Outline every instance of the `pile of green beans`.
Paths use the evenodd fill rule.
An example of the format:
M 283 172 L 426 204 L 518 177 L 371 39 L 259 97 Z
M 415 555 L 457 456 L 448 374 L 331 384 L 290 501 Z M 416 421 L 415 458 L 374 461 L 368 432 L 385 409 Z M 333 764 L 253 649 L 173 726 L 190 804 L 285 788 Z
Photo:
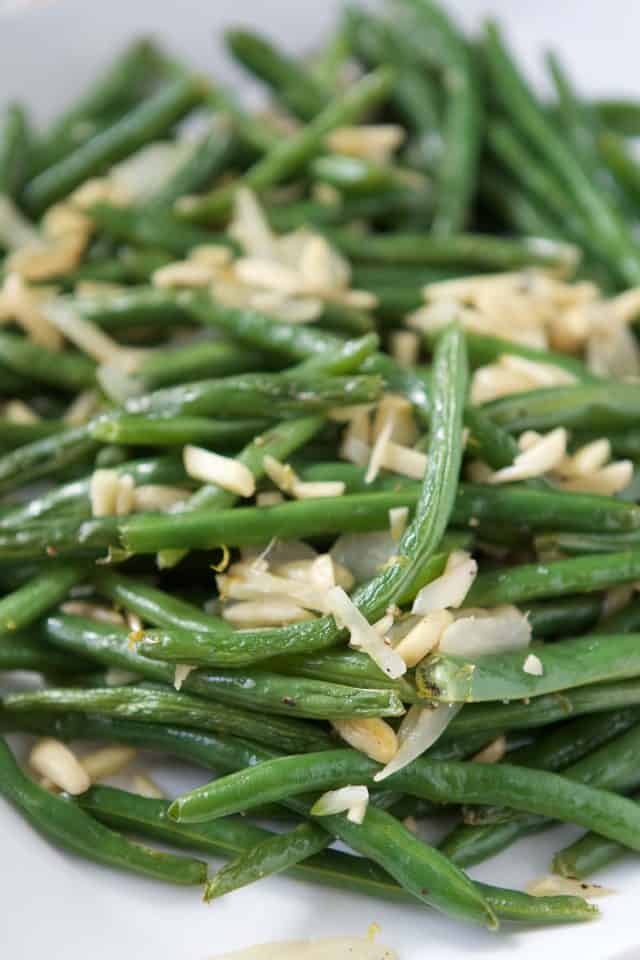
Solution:
M 640 283 L 640 168 L 628 139 L 640 133 L 639 103 L 583 99 L 560 60 L 547 56 L 552 99 L 537 99 L 494 23 L 468 36 L 434 0 L 395 0 L 372 11 L 349 6 L 317 56 L 300 59 L 252 29 L 230 28 L 224 37 L 228 53 L 268 91 L 272 107 L 261 115 L 145 38 L 136 39 L 47 128 L 37 129 L 23 103 L 9 103 L 0 116 L 0 699 L 0 733 L 133 746 L 194 764 L 215 779 L 177 797 L 151 799 L 98 783 L 74 798 L 31 779 L 0 736 L 0 794 L 53 843 L 82 857 L 168 882 L 202 887 L 208 901 L 278 873 L 443 913 L 484 927 L 590 921 L 598 912 L 579 896 L 537 897 L 476 882 L 464 870 L 560 820 L 588 831 L 553 858 L 552 872 L 583 879 L 640 847 L 637 762 L 640 732 L 640 444 L 639 378 L 604 374 L 594 342 L 566 350 L 549 325 L 538 339 L 477 313 L 473 296 L 406 318 L 436 294 L 423 288 L 508 274 L 525 295 L 537 279 L 577 284 L 580 296 L 608 298 Z M 567 431 L 567 455 L 604 438 L 613 457 L 630 460 L 628 488 L 610 495 L 562 479 L 574 460 L 516 482 L 498 483 L 524 447 L 523 432 Z M 544 372 L 545 387 L 506 388 L 478 405 L 474 379 L 494 366 Z M 444 715 L 447 726 L 422 753 L 380 779 L 383 755 L 410 743 Z M 321 794 L 352 786 L 368 790 L 366 811 L 322 814 Z M 129 834 L 230 861 L 215 873 L 201 860 L 152 850 L 126 838 Z M 445 815 L 453 827 L 437 848 L 428 844 L 407 820 Z M 78 231 L 78 254 L 58 264 L 56 225 Z M 146 149 L 168 158 L 146 181 L 134 171 Z M 403 662 L 396 635 L 412 630 L 425 649 Z M 455 613 L 432 642 L 424 639 L 445 609 Z M 352 618 L 336 616 L 340 584 L 349 596 Z M 522 614 L 514 644 L 501 625 Z M 34 688 L 15 682 L 21 670 L 40 675 Z M 478 634 L 460 647 L 459 618 Z M 485 649 L 485 632 L 497 621 L 501 636 Z M 284 831 L 264 829 L 266 819 L 285 820 Z

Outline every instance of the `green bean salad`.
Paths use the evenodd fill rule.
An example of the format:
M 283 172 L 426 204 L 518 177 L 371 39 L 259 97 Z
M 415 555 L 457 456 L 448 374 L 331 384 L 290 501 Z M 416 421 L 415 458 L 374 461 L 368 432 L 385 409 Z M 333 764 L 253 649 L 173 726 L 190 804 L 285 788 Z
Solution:
M 196 73 L 148 38 L 136 39 L 48 128 L 36 129 L 22 103 L 5 106 L 0 129 L 0 731 L 32 736 L 20 763 L 0 736 L 0 793 L 55 844 L 86 859 L 202 890 L 207 902 L 286 870 L 299 879 L 438 910 L 458 920 L 488 927 L 573 923 L 595 918 L 599 871 L 640 846 L 640 343 L 640 168 L 628 139 L 640 133 L 640 103 L 584 99 L 555 55 L 546 61 L 553 94 L 543 101 L 529 86 L 494 22 L 468 36 L 432 0 L 394 0 L 375 14 L 353 5 L 306 59 L 296 59 L 251 29 L 226 32 L 227 51 L 267 91 L 262 108 L 250 111 L 234 91 Z M 547 877 L 523 876 L 523 891 L 477 883 L 465 870 L 558 821 L 579 825 L 584 835 L 553 858 Z M 139 750 L 186 760 L 203 770 L 200 787 L 165 798 L 151 777 L 134 772 Z M 446 814 L 454 826 L 437 847 L 421 839 L 417 821 Z M 38 687 L 19 692 L 13 676 L 26 669 L 43 678 Z M 166 853 L 128 838 L 133 834 L 184 852 Z

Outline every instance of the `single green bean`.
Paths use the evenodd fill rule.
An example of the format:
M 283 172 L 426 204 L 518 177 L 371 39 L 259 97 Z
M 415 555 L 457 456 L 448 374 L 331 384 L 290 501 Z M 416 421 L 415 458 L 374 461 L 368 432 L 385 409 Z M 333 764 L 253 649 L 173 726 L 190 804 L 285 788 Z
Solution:
M 640 105 L 637 101 L 629 99 L 607 99 L 596 101 L 595 106 L 598 114 L 604 124 L 616 132 L 624 136 L 634 137 L 640 135 Z
M 355 259 L 384 264 L 414 264 L 476 268 L 488 270 L 509 270 L 525 266 L 538 266 L 565 269 L 575 263 L 577 253 L 573 246 L 566 244 L 556 244 L 534 238 L 510 239 L 479 234 L 368 234 L 363 237 L 344 229 L 329 231 L 330 239 L 342 252 Z
M 80 565 L 65 564 L 48 568 L 20 587 L 0 600 L 0 635 L 15 631 L 31 624 L 66 597 L 70 589 L 82 581 L 86 575 L 86 570 Z
M 56 649 L 44 642 L 40 636 L 35 636 L 28 632 L 20 632 L 2 638 L 0 645 L 0 671 L 21 670 L 55 674 L 70 674 L 88 672 L 94 667 L 90 660 L 85 660 Z
M 4 740 L 0 737 L 0 792 L 41 832 L 58 845 L 91 860 L 142 874 L 171 883 L 185 885 L 203 884 L 207 879 L 207 863 L 157 851 L 130 841 L 105 827 L 84 811 L 69 797 L 56 795 L 38 785 L 21 772 Z
M 95 364 L 86 355 L 67 351 L 55 352 L 14 334 L 2 333 L 0 337 L 0 361 L 10 369 L 35 381 L 57 389 L 76 391 L 95 386 Z
M 530 599 L 561 596 L 568 593 L 592 592 L 635 580 L 640 573 L 640 551 L 630 551 L 578 557 L 541 564 L 527 564 L 478 575 L 466 598 L 468 605 L 491 606 L 506 603 L 521 604 Z
M 205 341 L 198 339 L 192 343 L 160 349 L 147 356 L 136 370 L 135 377 L 141 381 L 141 392 L 148 392 L 169 386 L 202 378 L 228 375 L 260 369 L 265 363 L 258 353 L 225 341 Z
M 301 119 L 307 121 L 312 121 L 325 106 L 330 95 L 312 74 L 295 59 L 281 52 L 263 36 L 253 31 L 238 29 L 232 29 L 225 32 L 225 44 L 237 61 L 266 84 L 285 108 Z
M 99 174 L 168 130 L 203 97 L 205 91 L 203 82 L 197 78 L 184 76 L 176 79 L 115 123 L 80 146 L 76 150 L 36 176 L 25 188 L 24 197 L 27 208 L 36 213 L 40 213 L 53 203 L 66 196 L 76 187 L 90 177 Z
M 552 862 L 552 871 L 566 877 L 584 879 L 594 874 L 622 858 L 628 851 L 624 846 L 590 831 L 554 855 Z M 635 794 L 634 799 L 636 803 L 640 801 L 640 794 Z
M 523 608 L 532 626 L 533 635 L 538 638 L 572 635 L 578 635 L 593 627 L 601 615 L 603 602 L 600 596 L 579 595 L 550 600 L 524 604 Z M 616 633 L 625 631 L 612 625 L 607 632 Z
M 26 172 L 30 142 L 29 124 L 26 113 L 21 104 L 11 102 L 4 110 L 0 131 L 0 195 L 4 195 L 15 199 L 20 191 Z
M 220 122 L 209 132 L 194 142 L 188 156 L 168 180 L 146 200 L 148 206 L 169 209 L 179 197 L 208 187 L 230 164 L 233 159 L 236 143 L 231 129 Z
M 640 705 L 640 684 L 636 679 L 614 683 L 601 684 L 564 691 L 560 694 L 552 694 L 535 698 L 527 702 L 513 702 L 508 704 L 490 703 L 470 705 L 454 718 L 447 730 L 447 736 L 456 738 L 483 732 L 488 735 L 506 731 L 535 729 L 571 717 Z
M 177 257 L 184 257 L 193 247 L 213 243 L 229 246 L 231 242 L 227 237 L 181 221 L 171 211 L 159 206 L 122 207 L 110 206 L 104 202 L 91 207 L 90 212 L 91 217 L 101 232 L 114 240 L 130 244 L 134 247 L 145 249 L 149 248 L 168 252 Z
M 194 444 L 210 445 L 218 449 L 230 449 L 248 441 L 262 431 L 269 423 L 262 418 L 219 420 L 203 416 L 173 415 L 116 414 L 107 414 L 92 421 L 88 430 L 91 437 L 104 443 L 149 447 L 167 447 Z
M 56 474 L 66 467 L 79 461 L 92 454 L 98 448 L 98 443 L 89 436 L 85 427 L 72 427 L 27 444 L 0 456 L 0 492 L 3 493 L 41 478 Z

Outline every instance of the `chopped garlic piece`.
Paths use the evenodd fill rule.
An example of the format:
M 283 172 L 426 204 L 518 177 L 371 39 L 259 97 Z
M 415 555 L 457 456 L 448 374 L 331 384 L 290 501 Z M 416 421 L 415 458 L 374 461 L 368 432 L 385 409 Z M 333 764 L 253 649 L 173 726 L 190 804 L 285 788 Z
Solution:
M 543 676 L 544 672 L 542 661 L 534 654 L 529 654 L 524 661 L 523 670 L 524 672 L 533 676 Z
M 215 484 L 224 489 L 244 497 L 251 497 L 255 491 L 255 478 L 252 472 L 238 460 L 220 455 L 193 445 L 186 445 L 183 450 L 183 462 L 188 475 L 205 483 Z
M 350 636 L 350 645 L 368 654 L 387 676 L 394 678 L 401 676 L 406 672 L 406 666 L 404 662 L 385 640 L 379 636 L 341 587 L 336 586 L 327 593 L 327 608 L 335 617 L 338 624 L 348 629 Z
M 312 816 L 322 816 L 333 815 L 346 812 L 348 821 L 361 825 L 365 817 L 369 799 L 369 792 L 367 786 L 347 786 L 339 789 L 325 792 L 313 805 L 310 812 Z
M 116 515 L 125 515 L 132 511 L 134 501 L 134 482 L 132 477 L 126 474 L 121 475 L 114 469 L 98 469 L 92 474 L 89 493 L 93 517 L 100 517 Z
M 396 734 L 392 726 L 381 718 L 363 718 L 348 720 L 335 720 L 331 723 L 343 740 L 351 746 L 377 762 L 385 764 L 391 760 L 397 751 L 398 747 Z
M 35 772 L 51 781 L 63 791 L 72 795 L 78 795 L 84 793 L 92 784 L 89 776 L 74 753 L 64 744 L 57 740 L 47 737 L 38 741 L 32 749 L 29 758 L 30 765 Z

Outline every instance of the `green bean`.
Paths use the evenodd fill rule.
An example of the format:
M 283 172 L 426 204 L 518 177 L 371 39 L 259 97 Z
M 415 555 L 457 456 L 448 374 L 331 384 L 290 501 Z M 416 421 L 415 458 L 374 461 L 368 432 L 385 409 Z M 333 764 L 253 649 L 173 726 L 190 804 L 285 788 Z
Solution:
M 598 620 L 602 611 L 603 602 L 600 596 L 578 595 L 551 600 L 524 604 L 524 608 L 532 627 L 533 635 L 537 638 L 543 638 L 570 635 L 577 635 L 591 628 Z M 623 630 L 612 626 L 608 632 L 623 632 Z
M 577 533 L 553 532 L 536 537 L 536 548 L 540 553 L 553 551 L 554 555 L 559 552 L 567 557 L 578 557 L 590 554 L 606 554 L 617 553 L 623 550 L 635 550 L 638 546 L 638 539 L 633 530 L 628 532 L 620 534 Z
M 126 403 L 125 413 L 172 416 L 192 415 L 199 416 L 263 416 L 268 409 L 270 417 L 283 417 L 324 411 L 340 405 L 366 403 L 377 399 L 381 386 L 381 379 L 374 375 L 356 375 L 344 377 L 331 377 L 311 372 L 305 376 L 262 373 L 251 373 L 216 379 L 198 381 L 164 389 L 139 397 L 132 398 Z M 117 413 L 112 415 L 115 420 L 119 417 Z
M 575 716 L 640 705 L 640 683 L 636 680 L 625 681 L 569 690 L 556 694 L 534 698 L 528 702 L 518 702 L 506 704 L 492 703 L 467 706 L 449 725 L 446 735 L 456 738 L 482 732 L 488 735 L 511 730 L 529 730 Z
M 60 433 L 68 430 L 68 424 L 61 420 L 46 419 L 25 423 L 18 423 L 8 420 L 0 419 L 0 448 L 5 451 L 14 450 L 19 447 L 51 436 L 56 433 Z M 1 376 L 5 375 L 3 370 Z
M 534 143 L 547 163 L 554 171 L 584 217 L 604 254 L 615 263 L 621 278 L 630 285 L 637 283 L 640 275 L 640 262 L 627 228 L 619 219 L 616 212 L 593 183 L 546 119 L 542 110 L 524 81 L 503 45 L 496 25 L 492 23 L 485 29 L 484 52 L 495 92 L 516 128 Z
M 285 232 L 312 225 L 321 228 L 344 225 L 365 218 L 374 222 L 380 222 L 411 215 L 418 215 L 424 218 L 430 213 L 432 206 L 431 192 L 420 193 L 414 189 L 405 186 L 371 194 L 352 194 L 342 196 L 340 202 L 329 204 L 311 200 L 303 200 L 292 203 L 286 207 L 266 206 L 267 217 L 272 227 L 279 232 Z
M 317 157 L 310 165 L 310 173 L 314 180 L 329 184 L 339 190 L 349 193 L 370 193 L 392 189 L 396 187 L 408 187 L 410 182 L 405 172 L 391 166 L 372 162 L 363 158 L 349 156 L 342 154 L 327 154 Z
M 345 24 L 347 35 L 357 57 L 371 69 L 390 62 L 395 72 L 395 80 L 390 98 L 395 108 L 416 136 L 416 163 L 424 164 L 430 172 L 437 165 L 442 149 L 436 96 L 429 78 L 416 58 L 410 44 L 407 43 L 402 31 L 395 29 L 393 24 L 376 17 L 367 11 L 351 7 L 345 11 Z
M 151 553 L 168 549 L 208 549 L 225 544 L 229 546 L 266 543 L 272 538 L 287 539 L 382 529 L 388 527 L 388 509 L 397 506 L 413 506 L 417 499 L 416 490 L 395 492 L 386 492 L 289 502 L 271 507 L 249 507 L 231 510 L 209 509 L 171 515 L 163 514 L 148 514 L 123 519 L 120 525 L 120 535 L 123 546 L 133 553 Z
M 21 189 L 26 171 L 30 136 L 27 116 L 23 107 L 17 103 L 11 103 L 5 108 L 0 129 L 0 195 L 4 195 L 15 199 Z
M 0 600 L 0 635 L 15 631 L 31 624 L 66 597 L 70 589 L 84 578 L 86 572 L 80 565 L 69 565 L 52 566 Z
M 446 852 L 453 857 L 459 865 L 470 865 L 495 854 L 520 837 L 546 829 L 553 824 L 545 817 L 530 815 L 523 816 L 512 811 L 488 807 L 473 811 L 473 823 L 480 822 L 480 826 L 461 829 L 457 836 L 452 836 L 451 844 L 446 844 Z M 639 735 L 637 724 L 627 731 L 606 742 L 604 746 L 587 755 L 564 770 L 562 775 L 572 781 L 611 791 L 628 791 L 638 786 L 638 778 L 634 761 Z M 498 818 L 495 824 L 491 818 L 485 826 L 483 817 Z
M 24 197 L 27 208 L 36 213 L 40 213 L 53 203 L 66 196 L 76 187 L 90 177 L 99 174 L 169 129 L 202 98 L 205 91 L 201 80 L 191 77 L 181 77 L 168 84 L 154 95 L 70 154 L 40 173 L 25 186 Z
M 87 672 L 92 669 L 93 664 L 89 661 L 67 654 L 48 645 L 38 635 L 34 636 L 27 632 L 20 632 L 7 636 L 3 636 L 0 646 L 0 671 L 7 670 L 22 670 L 55 674 L 59 673 L 67 675 L 76 673 Z
M 640 135 L 640 106 L 637 101 L 629 99 L 619 99 L 615 100 L 608 99 L 597 101 L 595 105 L 597 113 L 604 124 L 620 135 L 632 137 Z
M 203 197 L 183 198 L 177 205 L 179 213 L 187 219 L 199 222 L 214 222 L 227 214 L 238 186 L 245 185 L 259 191 L 274 185 L 289 177 L 305 166 L 321 148 L 327 135 L 335 128 L 355 122 L 387 97 L 393 81 L 393 75 L 388 69 L 382 68 L 361 79 L 338 98 L 331 102 L 307 125 L 288 138 L 280 140 L 233 185 L 216 189 Z
M 99 592 L 126 609 L 135 612 L 146 622 L 150 622 L 156 626 L 170 628 L 174 627 L 192 633 L 207 633 L 216 638 L 233 634 L 233 630 L 227 622 L 194 606 L 170 594 L 149 585 L 109 571 L 100 571 L 94 579 Z
M 592 782 L 600 776 L 601 762 L 606 760 L 612 770 L 619 771 L 625 765 L 629 752 L 629 744 L 635 741 L 637 733 L 625 740 L 620 737 L 637 726 L 639 718 L 638 710 L 628 708 L 584 718 L 578 718 L 559 725 L 538 739 L 507 753 L 507 763 L 555 772 L 575 768 Z M 465 821 L 469 823 L 488 824 L 511 819 L 517 815 L 507 808 L 485 807 L 465 809 Z M 605 744 L 611 744 L 611 750 L 600 751 Z
M 563 241 L 568 236 L 600 261 L 606 255 L 607 266 L 618 280 L 618 267 L 608 254 L 600 249 L 580 211 L 576 210 L 562 184 L 553 171 L 540 163 L 538 157 L 507 123 L 497 119 L 488 125 L 488 142 L 493 153 L 500 164 L 504 166 L 522 189 L 538 215 L 559 225 L 559 231 Z
M 91 476 L 62 485 L 33 498 L 23 505 L 12 509 L 0 519 L 0 525 L 17 527 L 45 516 L 54 511 L 71 510 L 88 518 L 91 514 L 89 495 Z M 134 480 L 136 485 L 149 484 L 189 485 L 190 481 L 179 459 L 172 457 L 161 457 L 122 463 L 115 468 L 119 474 L 128 473 Z
M 265 83 L 284 107 L 302 120 L 311 121 L 325 106 L 328 99 L 328 93 L 313 75 L 308 71 L 295 59 L 286 55 L 272 45 L 264 36 L 250 30 L 232 29 L 225 32 L 226 45 L 236 60 L 249 71 Z
M 584 556 L 542 564 L 528 564 L 481 574 L 476 580 L 466 598 L 468 605 L 494 606 L 503 603 L 522 603 L 530 599 L 561 596 L 567 593 L 592 592 L 635 580 L 640 572 L 640 551 L 628 551 L 594 556 Z
M 215 873 L 208 883 L 205 892 L 205 900 L 208 902 L 263 878 L 289 869 L 299 863 L 324 850 L 331 841 L 324 830 L 311 824 L 304 823 L 298 825 L 286 833 L 270 835 L 243 852 Z
M 640 808 L 626 798 L 550 772 L 503 764 L 491 765 L 421 758 L 388 778 L 388 787 L 437 802 L 503 803 L 518 810 L 586 826 L 633 849 L 640 849 L 637 827 L 640 816 Z M 373 784 L 376 764 L 354 751 L 334 750 L 266 761 L 236 774 L 231 774 L 179 797 L 170 807 L 168 814 L 178 820 L 204 820 L 247 809 L 261 802 L 352 783 Z M 625 736 L 625 765 L 627 780 L 637 778 L 637 770 L 631 776 L 628 772 L 631 743 L 637 743 L 638 731 L 638 726 Z M 604 759 L 608 770 L 615 766 Z
M 80 689 L 52 688 L 32 693 L 8 694 L 3 700 L 3 706 L 8 712 L 41 710 L 59 712 L 95 712 L 102 715 L 141 720 L 149 724 L 177 723 L 203 730 L 234 733 L 283 750 L 310 749 L 325 742 L 321 732 L 297 720 L 286 720 L 246 711 L 228 705 L 220 706 L 212 702 L 168 689 L 134 686 L 114 687 L 107 688 Z
M 74 427 L 34 441 L 0 456 L 0 492 L 6 492 L 18 486 L 22 486 L 35 480 L 55 474 L 64 468 L 81 460 L 95 451 L 99 444 L 88 436 L 85 427 Z
M 95 385 L 95 364 L 83 354 L 64 351 L 56 353 L 15 334 L 4 333 L 0 335 L 0 359 L 8 368 L 37 382 L 59 389 L 78 391 Z
M 272 660 L 268 665 L 282 673 L 325 680 L 357 687 L 362 686 L 372 688 L 389 689 L 395 691 L 402 701 L 406 703 L 417 702 L 419 698 L 412 682 L 404 677 L 392 681 L 371 659 L 368 655 L 349 649 L 338 649 L 330 651 L 304 655 L 281 657 Z
M 22 773 L 4 740 L 0 738 L 0 792 L 41 832 L 58 845 L 91 860 L 150 876 L 171 883 L 184 885 L 203 884 L 208 876 L 206 863 L 189 858 L 163 853 L 129 841 L 105 827 L 86 813 L 70 798 L 53 794 L 31 780 Z
M 260 369 L 264 362 L 258 353 L 228 342 L 196 340 L 183 346 L 173 346 L 168 349 L 161 349 L 148 355 L 136 370 L 135 377 L 141 381 L 142 391 L 147 392 L 184 382 L 201 378 L 227 375 Z
M 557 56 L 552 52 L 548 52 L 544 58 L 557 96 L 559 119 L 562 132 L 568 134 L 568 140 L 585 170 L 592 175 L 601 180 L 602 169 L 599 161 L 596 143 L 599 125 L 597 115 L 589 103 L 580 99 Z
M 428 0 L 405 0 L 399 7 L 399 26 L 426 68 L 434 67 L 440 71 L 445 98 L 441 135 L 442 147 L 437 170 L 437 202 L 433 228 L 436 233 L 448 235 L 462 230 L 468 217 L 474 191 L 481 136 L 480 105 L 475 67 L 465 40 L 452 21 L 443 10 Z
M 0 709 L 0 726 L 4 729 L 44 733 L 66 739 L 88 736 L 102 740 L 128 743 L 146 748 L 161 749 L 208 768 L 232 770 L 248 766 L 269 758 L 274 753 L 229 737 L 222 739 L 210 733 L 95 715 L 10 713 Z M 366 859 L 330 851 L 298 865 L 295 876 L 317 880 L 370 895 L 415 902 L 413 898 L 394 882 L 387 873 Z M 594 909 L 578 898 L 567 897 L 537 898 L 480 884 L 484 896 L 504 919 L 529 923 L 550 923 L 589 919 L 595 915 Z M 212 833 L 218 842 L 237 836 L 239 826 L 227 819 L 200 824 L 176 824 L 164 815 L 162 826 L 170 824 L 174 843 L 178 837 L 196 837 L 205 841 Z M 120 817 L 136 815 L 135 829 L 145 833 L 139 807 L 133 812 L 131 804 L 118 803 L 115 813 Z M 105 795 L 108 788 L 95 788 L 84 796 L 91 801 L 100 789 L 100 808 L 115 797 Z M 292 804 L 298 812 L 304 812 L 304 805 L 292 798 Z M 155 817 L 149 830 L 157 830 L 160 825 Z M 92 804 L 92 814 L 101 816 L 96 804 Z M 243 819 L 242 824 L 250 831 L 257 830 Z M 119 818 L 118 826 L 129 825 Z M 253 833 L 250 837 L 252 846 L 255 841 Z
M 598 383 L 601 379 L 590 373 L 582 361 L 570 355 L 531 347 L 490 335 L 467 332 L 467 342 L 471 366 L 476 367 L 495 362 L 504 354 L 511 354 L 523 357 L 538 363 L 549 364 L 563 369 L 572 374 L 579 382 L 588 383 Z
M 168 180 L 146 201 L 149 206 L 160 208 L 170 208 L 177 199 L 185 194 L 195 192 L 208 187 L 217 176 L 223 173 L 233 158 L 236 143 L 231 130 L 221 123 L 215 126 L 211 131 L 194 142 L 188 156 Z
M 125 47 L 107 68 L 82 94 L 74 103 L 55 119 L 37 146 L 33 172 L 37 172 L 56 162 L 89 136 L 93 135 L 103 119 L 130 107 L 158 64 L 158 53 L 149 38 L 143 37 Z
M 559 268 L 563 269 L 575 263 L 576 251 L 571 245 L 542 242 L 535 238 L 511 239 L 478 234 L 368 234 L 363 237 L 344 229 L 330 231 L 330 239 L 343 252 L 352 258 L 383 264 L 420 264 L 456 268 L 469 267 L 490 270 L 509 270 L 527 265 Z
M 607 432 L 635 425 L 640 409 L 640 391 L 633 384 L 603 383 L 547 388 L 511 396 L 485 404 L 482 409 L 498 423 L 512 432 L 520 432 L 527 429 L 545 430 L 561 425 L 571 429 Z
M 92 421 L 89 428 L 90 437 L 105 443 L 150 447 L 181 446 L 188 444 L 207 444 L 220 448 L 234 448 L 256 436 L 269 422 L 262 419 L 244 419 L 218 420 L 202 416 L 158 415 L 154 416 L 117 414 L 107 414 Z
M 627 605 L 615 613 L 603 617 L 593 629 L 593 633 L 623 633 L 640 630 L 640 600 L 634 599 Z
M 400 715 L 403 711 L 400 699 L 393 690 L 362 689 L 310 679 L 300 679 L 264 671 L 245 672 L 208 669 L 191 672 L 182 684 L 183 690 L 224 703 L 241 704 L 249 710 L 259 710 L 265 706 L 273 713 L 291 716 L 328 718 L 357 716 Z M 86 620 L 82 618 L 59 615 L 48 618 L 46 626 L 47 636 L 52 643 L 103 663 L 134 671 L 149 680 L 171 684 L 175 675 L 171 664 L 152 660 L 130 649 L 129 632 L 125 629 Z M 225 635 L 221 631 L 215 640 L 218 661 L 229 662 L 235 655 L 237 634 L 230 632 Z M 197 635 L 211 645 L 214 638 L 211 633 Z M 268 651 L 262 651 L 263 658 Z
M 566 877 L 584 879 L 615 862 L 627 853 L 626 847 L 590 831 L 554 855 L 552 863 L 552 871 Z M 640 795 L 636 794 L 634 799 L 637 803 L 640 799 Z
M 636 662 L 635 654 L 640 638 L 638 634 L 589 634 L 584 637 L 572 638 L 543 647 L 535 647 L 535 656 L 542 665 L 542 675 L 527 672 L 523 666 L 528 656 L 527 651 L 510 652 L 483 656 L 473 662 L 461 657 L 433 655 L 421 662 L 416 671 L 417 691 L 423 696 L 446 702 L 476 702 L 496 700 L 509 700 L 562 691 L 587 684 L 634 677 L 640 674 L 640 660 Z
M 369 804 L 363 824 L 352 823 L 344 816 L 319 817 L 319 822 L 349 845 L 381 866 L 405 889 L 418 899 L 449 915 L 484 925 L 491 929 L 497 929 L 498 922 L 492 908 L 484 899 L 483 892 L 463 873 L 435 849 L 419 839 L 389 814 Z M 175 803 L 169 809 L 170 816 Z
M 190 316 L 187 306 L 183 305 L 183 297 L 172 292 L 147 286 L 128 289 L 122 292 L 69 298 L 70 306 L 77 307 L 82 316 L 116 335 L 142 328 L 150 327 L 154 330 L 172 329 L 178 324 L 189 324 Z
M 636 206 L 640 201 L 640 169 L 636 161 L 622 138 L 609 131 L 605 131 L 598 137 L 598 146 L 601 156 L 614 177 L 617 183 L 622 190 Z
M 109 237 L 117 241 L 128 243 L 135 247 L 157 249 L 167 251 L 177 257 L 184 256 L 195 246 L 213 243 L 228 246 L 230 241 L 223 236 L 181 221 L 168 210 L 159 206 L 147 207 L 115 207 L 101 202 L 91 207 L 90 214 L 97 227 Z

